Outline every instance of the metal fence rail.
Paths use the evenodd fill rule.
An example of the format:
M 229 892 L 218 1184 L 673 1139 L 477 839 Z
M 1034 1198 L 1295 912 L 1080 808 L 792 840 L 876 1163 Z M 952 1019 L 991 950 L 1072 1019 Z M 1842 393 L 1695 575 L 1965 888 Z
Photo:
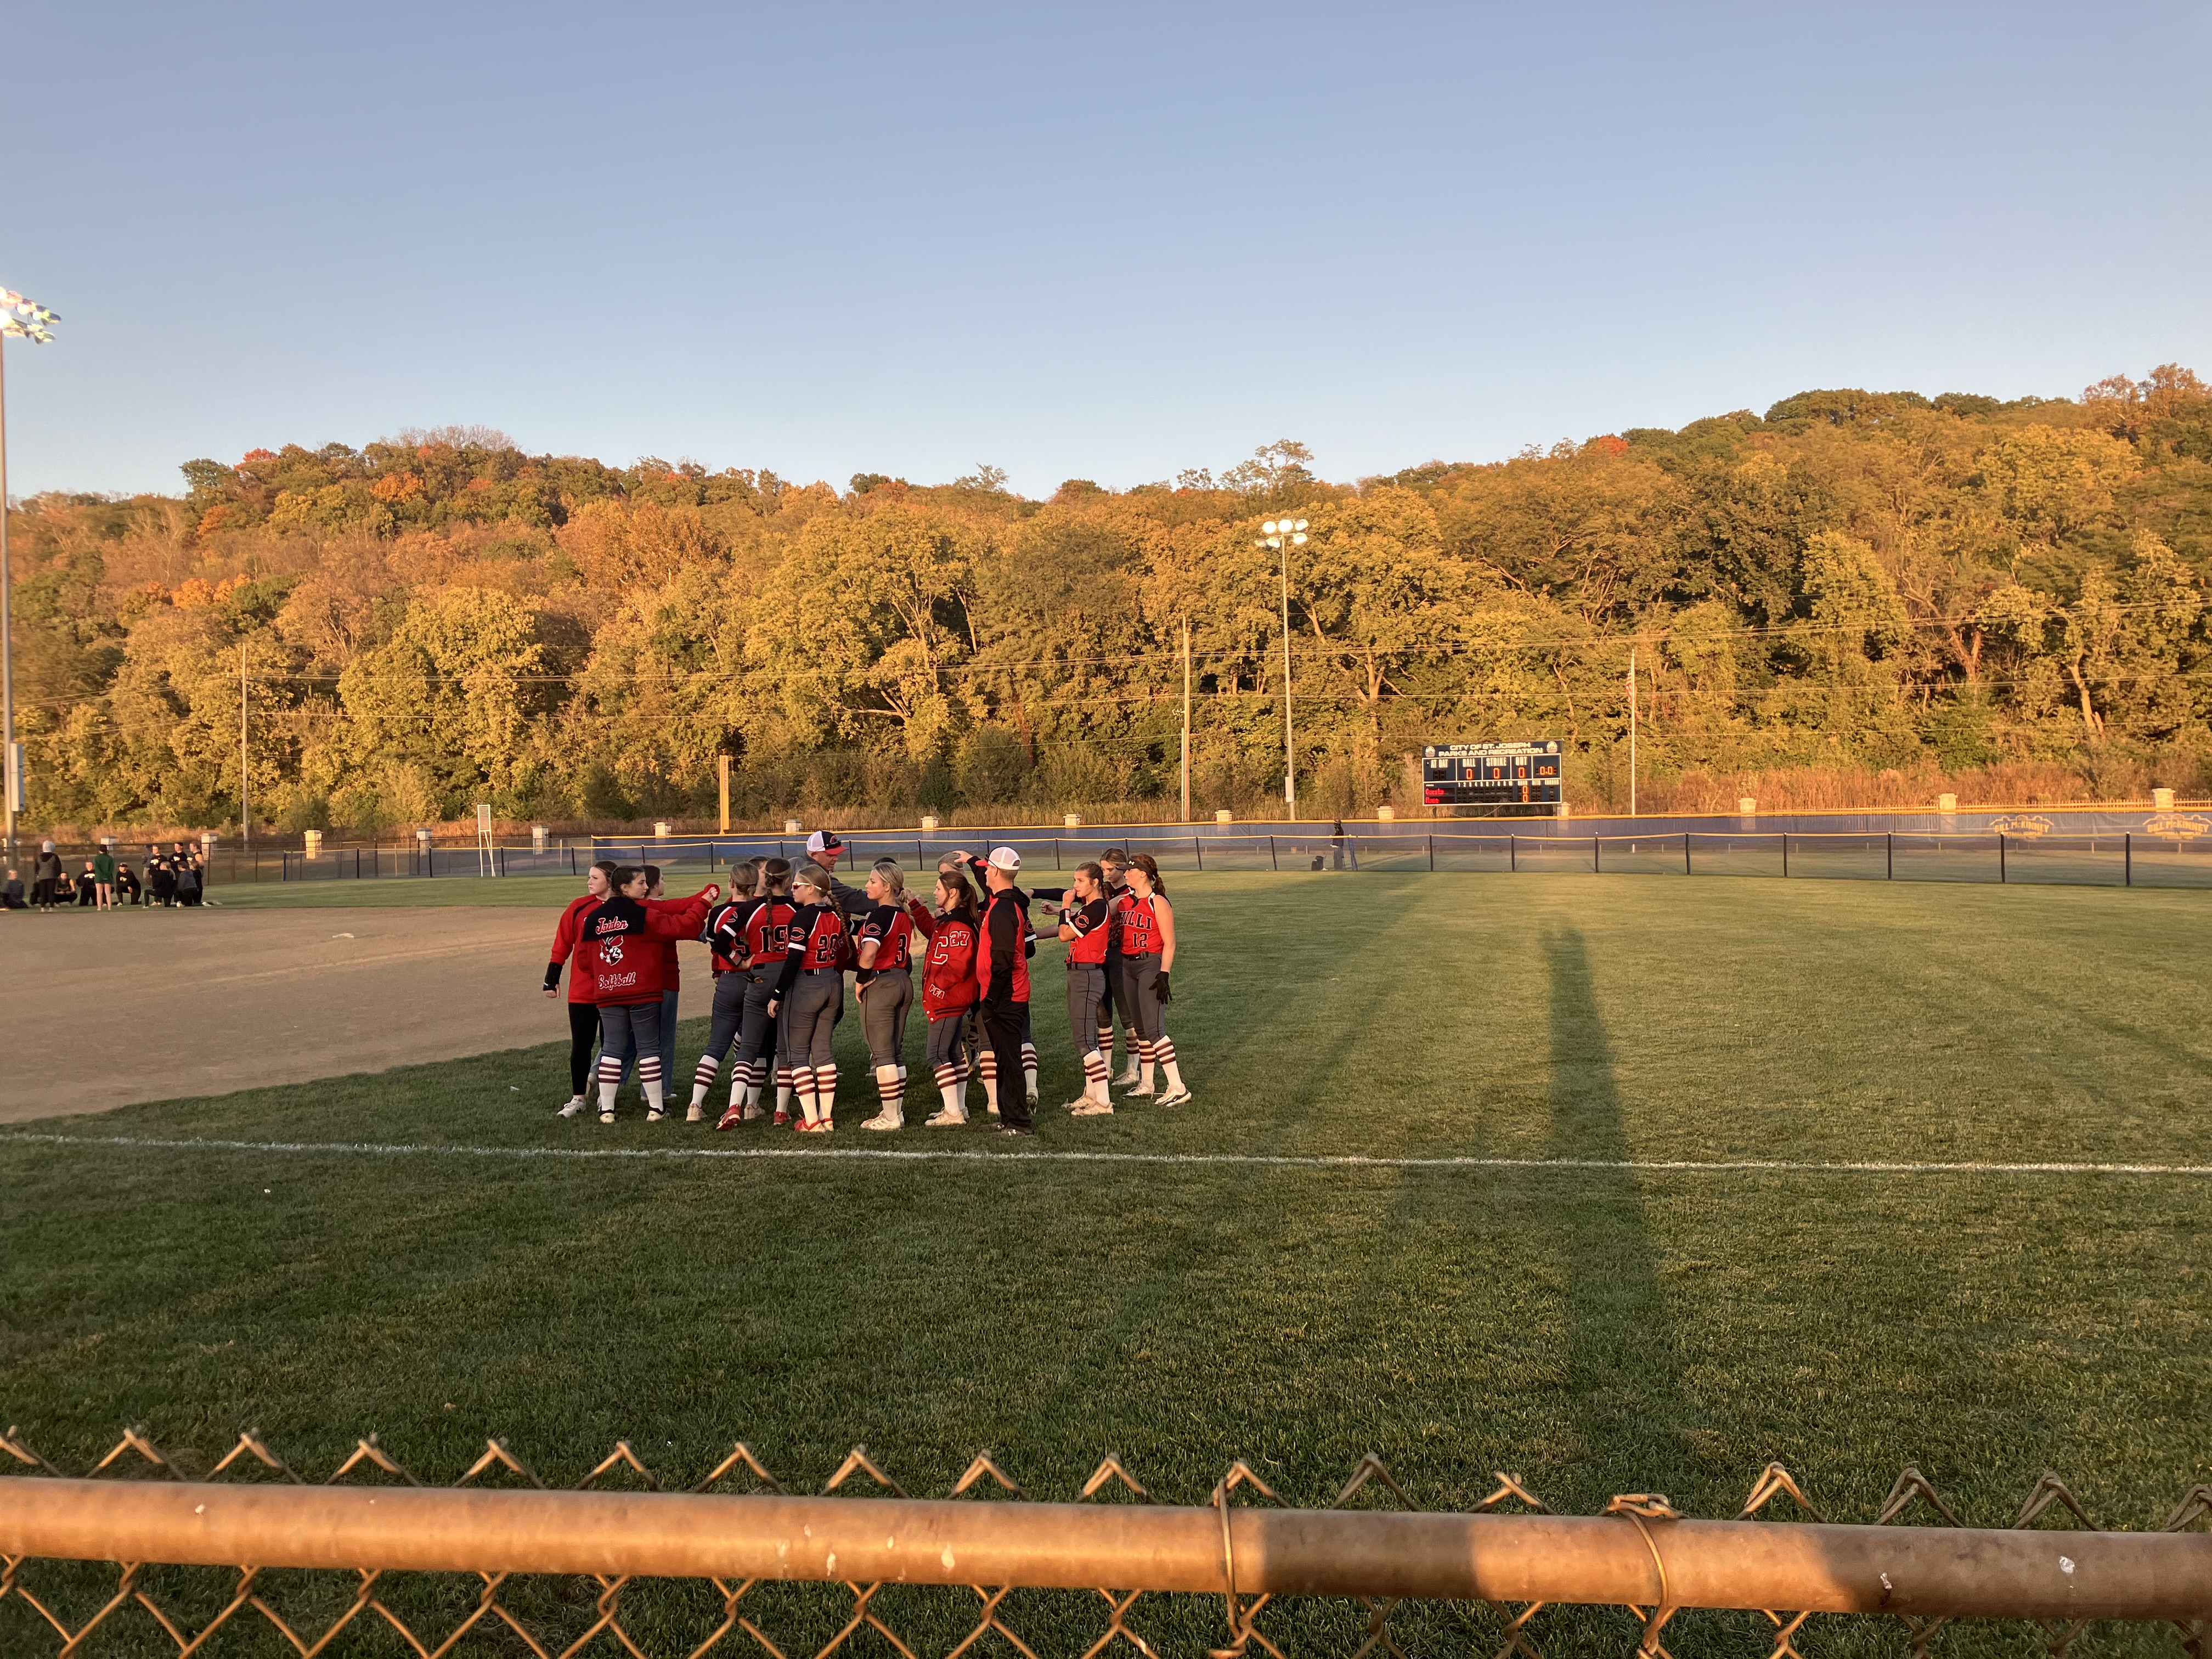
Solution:
M 309 1486 L 251 1431 L 202 1480 L 190 1480 L 141 1432 L 132 1431 L 83 1480 L 61 1475 L 11 1429 L 0 1444 L 30 1476 L 0 1482 L 0 1640 L 8 1653 L 82 1653 L 96 1632 L 185 1657 L 272 1629 L 307 1656 L 401 1637 L 417 1656 L 443 1655 L 475 1630 L 548 1659 L 601 1644 L 607 1652 L 832 1656 L 858 1638 L 879 1638 L 906 1659 L 957 1659 L 995 1635 L 1030 1659 L 1037 1647 L 1012 1620 L 1029 1613 L 1061 1635 L 1073 1608 L 1084 1659 L 1124 1643 L 1147 1659 L 1200 1607 L 1226 1632 L 1215 1659 L 1328 1638 L 1352 1659 L 1404 1655 L 1392 1618 L 1404 1601 L 1468 1602 L 1492 1611 L 1499 1659 L 1540 1659 L 1541 1610 L 1568 1604 L 1621 1610 L 1620 1648 L 1662 1656 L 1669 1622 L 1686 1608 L 1758 1613 L 1774 1659 L 1794 1659 L 1808 1618 L 1839 1613 L 1901 1618 L 1916 1656 L 1954 1618 L 2036 1619 L 2060 1656 L 2093 1620 L 2170 1620 L 2198 1659 L 2212 1608 L 2212 1534 L 2191 1529 L 2212 1513 L 2212 1487 L 2193 1488 L 2154 1532 L 2100 1531 L 2055 1475 L 2039 1480 L 2008 1528 L 1966 1528 L 1916 1468 L 1905 1471 L 1869 1525 L 1826 1522 L 1782 1467 L 1770 1464 L 1733 1520 L 1692 1520 L 1657 1494 L 1622 1494 L 1596 1516 L 1555 1516 L 1512 1474 L 1471 1513 L 1421 1512 L 1371 1454 L 1326 1508 L 1295 1509 L 1240 1460 L 1200 1507 L 1160 1504 L 1115 1457 L 1106 1457 L 1069 1503 L 1037 1503 L 985 1452 L 944 1499 L 914 1499 L 856 1446 L 817 1497 L 789 1493 L 740 1443 L 690 1492 L 670 1493 L 624 1442 L 572 1489 L 551 1491 L 499 1440 L 450 1489 L 426 1489 L 374 1439 L 362 1441 L 325 1485 Z M 832 1599 L 819 1641 L 804 1631 L 805 1607 L 774 1599 L 776 1587 L 814 1584 Z M 688 1602 L 641 1606 L 659 1580 L 698 1580 Z M 1085 1593 L 1063 1607 L 1006 1600 L 1019 1591 Z M 1764 1511 L 1786 1496 L 1805 1521 L 1771 1525 Z M 1895 1524 L 1919 1504 L 1939 1525 Z

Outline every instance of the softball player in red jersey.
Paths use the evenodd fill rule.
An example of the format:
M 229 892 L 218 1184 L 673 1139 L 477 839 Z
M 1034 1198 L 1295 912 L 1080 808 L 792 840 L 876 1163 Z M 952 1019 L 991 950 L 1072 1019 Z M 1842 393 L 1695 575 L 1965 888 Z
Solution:
M 617 892 L 582 917 L 576 971 L 589 973 L 603 1027 L 599 1074 L 601 1123 L 615 1121 L 615 1097 L 626 1063 L 635 1057 L 648 1103 L 648 1121 L 665 1116 L 659 1041 L 664 941 L 696 936 L 708 903 L 720 893 L 714 884 L 690 900 L 648 908 L 644 874 L 624 867 L 616 872 Z
M 833 1048 L 834 1027 L 850 948 L 843 917 L 830 890 L 827 874 L 809 865 L 794 874 L 793 896 L 799 907 L 791 924 L 786 958 L 768 1012 L 783 1018 L 802 1118 L 801 1133 L 830 1133 L 834 1128 L 834 1109 L 837 1073 Z
M 709 1037 L 695 1073 L 687 1121 L 702 1121 L 706 1100 L 741 1026 L 745 981 L 743 973 L 742 920 L 751 906 L 758 883 L 758 860 L 742 860 L 732 867 L 731 901 L 709 909 L 704 930 L 709 949 L 714 989 Z
M 1119 848 L 1108 848 L 1099 860 L 1103 872 L 1105 896 L 1109 906 L 1108 935 L 1103 962 L 1104 988 L 1099 1012 L 1100 1047 L 1111 1069 L 1114 1048 L 1114 1015 L 1119 1009 L 1127 1051 L 1126 1068 L 1110 1079 L 1117 1086 L 1133 1085 L 1139 1079 L 1134 1030 L 1128 1012 L 1128 1000 L 1124 986 L 1125 961 L 1121 946 L 1118 903 L 1127 889 L 1127 854 Z
M 743 1012 L 730 1107 L 716 1127 L 723 1131 L 765 1115 L 763 1099 L 771 1067 L 776 1069 L 777 1098 L 775 1121 L 779 1127 L 788 1123 L 792 1089 L 790 1072 L 781 1055 L 779 1030 L 769 1010 L 787 948 L 790 927 L 797 908 L 789 897 L 791 867 L 783 859 L 770 859 L 762 866 L 763 890 L 743 918 L 741 945 L 745 959 Z
M 906 1069 L 903 1060 L 904 1026 L 913 1000 L 910 965 L 914 923 L 906 908 L 908 898 L 902 867 L 894 860 L 882 859 L 874 865 L 864 890 L 874 905 L 860 921 L 857 932 L 856 994 L 881 1104 L 880 1113 L 860 1126 L 868 1130 L 891 1131 L 904 1127 L 903 1103 Z
M 1109 1091 L 1109 1064 L 1100 1045 L 1101 1005 L 1104 992 L 1109 907 L 1104 893 L 1104 874 L 1100 863 L 1085 863 L 1075 872 L 1069 900 L 1062 906 L 1058 937 L 1067 944 L 1067 1000 L 1071 1027 L 1085 1079 L 1085 1092 L 1067 1107 L 1074 1115 L 1107 1115 L 1114 1111 Z
M 943 1108 L 927 1120 L 927 1127 L 956 1127 L 967 1122 L 965 1097 L 971 1069 L 966 1030 L 977 992 L 975 971 L 976 903 L 973 890 L 959 869 L 945 869 L 938 877 L 935 914 L 910 900 L 908 915 L 927 942 L 921 998 L 927 1029 L 926 1059 L 942 1097 Z
M 570 1068 L 573 1096 L 556 1115 L 573 1118 L 586 1109 L 592 1050 L 599 1036 L 600 1021 L 587 977 L 580 972 L 571 974 L 568 1003 L 571 1042 Z M 611 894 L 611 880 L 620 867 L 612 860 L 592 864 L 586 876 L 586 891 L 566 907 L 558 923 L 544 982 L 544 993 L 549 998 L 558 995 L 561 970 L 576 950 L 581 917 Z
M 1153 1095 L 1155 1065 L 1164 1073 L 1165 1088 L 1158 1095 L 1160 1105 L 1186 1104 L 1192 1097 L 1182 1079 L 1174 1046 L 1164 1032 L 1163 1008 L 1170 1001 L 1170 974 L 1176 950 L 1175 918 L 1155 862 L 1149 854 L 1136 854 L 1128 872 L 1128 889 L 1119 903 L 1125 957 L 1125 982 L 1130 994 L 1129 1015 L 1134 1023 L 1139 1067 L 1139 1083 L 1127 1092 L 1130 1098 Z

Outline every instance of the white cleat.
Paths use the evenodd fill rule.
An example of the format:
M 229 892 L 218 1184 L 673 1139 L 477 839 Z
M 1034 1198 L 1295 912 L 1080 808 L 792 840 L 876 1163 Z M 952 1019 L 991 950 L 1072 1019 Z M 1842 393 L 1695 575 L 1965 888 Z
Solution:
M 700 1103 L 693 1103 L 687 1109 L 686 1121 L 696 1123 L 703 1121 L 703 1104 Z
M 740 1121 L 749 1122 L 760 1121 L 768 1115 L 768 1109 L 757 1101 L 744 1105 L 740 1116 Z
M 565 1119 L 573 1119 L 586 1110 L 586 1103 L 581 1097 L 573 1098 L 557 1111 L 556 1116 Z
M 1125 1099 L 1154 1098 L 1156 1091 L 1152 1086 L 1141 1085 L 1127 1089 L 1125 1094 Z
M 1113 1114 L 1115 1109 L 1109 1101 L 1100 1101 L 1094 1098 L 1086 1098 L 1070 1106 L 1071 1115 L 1083 1117 Z
M 1190 1103 L 1193 1098 L 1191 1091 L 1187 1088 L 1171 1090 L 1158 1096 L 1156 1103 L 1162 1107 L 1176 1107 Z
M 612 1124 L 617 1121 L 615 1110 L 610 1109 L 604 1109 L 599 1115 L 599 1121 L 603 1124 Z
M 903 1113 L 894 1114 L 886 1112 L 863 1121 L 860 1127 L 864 1129 L 872 1131 L 896 1131 L 904 1128 Z
M 926 1127 L 936 1127 L 964 1126 L 969 1121 L 965 1108 L 943 1108 L 926 1120 Z
M 1122 1072 L 1111 1079 L 1112 1085 L 1118 1087 L 1127 1087 L 1139 1082 L 1139 1073 L 1133 1063 L 1126 1067 Z

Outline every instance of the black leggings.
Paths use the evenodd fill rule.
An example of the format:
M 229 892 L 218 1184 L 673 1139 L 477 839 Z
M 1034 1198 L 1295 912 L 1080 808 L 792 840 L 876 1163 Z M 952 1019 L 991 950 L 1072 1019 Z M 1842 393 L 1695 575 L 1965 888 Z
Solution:
M 593 1048 L 602 1028 L 596 1004 L 570 1001 L 568 1006 L 571 1037 L 570 1071 L 573 1096 L 582 1098 L 591 1077 L 591 1063 Z

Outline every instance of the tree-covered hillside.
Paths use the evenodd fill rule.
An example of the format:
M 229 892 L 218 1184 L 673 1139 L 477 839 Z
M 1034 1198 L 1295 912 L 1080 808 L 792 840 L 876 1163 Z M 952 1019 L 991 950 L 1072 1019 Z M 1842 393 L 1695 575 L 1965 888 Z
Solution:
M 737 757 L 738 811 L 901 817 L 926 808 L 1004 814 L 1161 799 L 1175 792 L 1186 622 L 1195 679 L 1195 805 L 1252 811 L 1276 795 L 1280 771 L 1281 614 L 1273 555 L 1254 544 L 1263 520 L 1290 511 L 1311 521 L 1289 572 L 1304 808 L 1361 811 L 1405 791 L 1406 757 L 1428 741 L 1556 734 L 1570 743 L 1570 797 L 1594 807 L 1626 797 L 1626 664 L 1638 654 L 1645 805 L 1715 805 L 1748 791 L 1775 805 L 1923 801 L 1940 775 L 1986 800 L 2136 796 L 2154 782 L 2202 795 L 2212 786 L 2206 577 L 2212 573 L 2212 391 L 2171 366 L 2098 383 L 2076 401 L 1818 391 L 1673 430 L 1638 428 L 1486 465 L 1435 463 L 1347 485 L 1318 480 L 1299 445 L 1276 443 L 1218 479 L 1201 471 L 1119 492 L 1072 479 L 1043 502 L 1014 496 L 994 468 L 939 487 L 861 474 L 846 489 L 647 458 L 629 467 L 520 453 L 496 433 L 459 428 L 186 463 L 182 497 L 33 497 L 13 513 L 18 691 L 34 823 L 221 823 L 236 818 L 242 666 L 258 819 L 372 829 L 453 816 L 488 798 L 505 817 L 571 820 L 701 812 L 714 801 L 717 754 Z

